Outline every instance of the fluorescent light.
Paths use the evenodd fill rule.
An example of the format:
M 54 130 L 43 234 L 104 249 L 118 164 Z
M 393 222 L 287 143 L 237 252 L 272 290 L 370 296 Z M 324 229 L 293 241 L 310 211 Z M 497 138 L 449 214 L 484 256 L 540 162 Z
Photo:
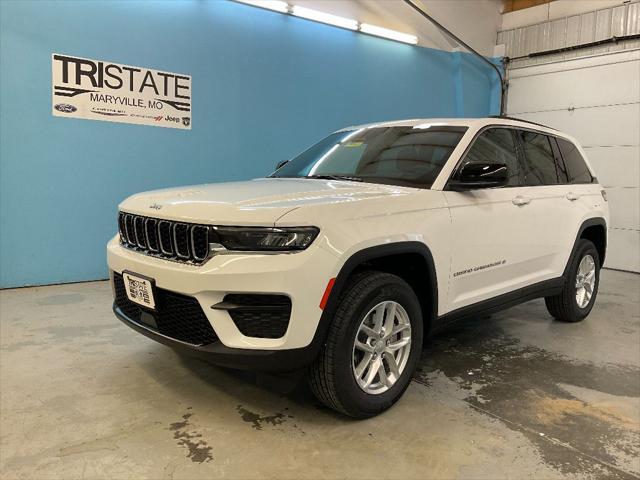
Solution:
M 286 2 L 278 0 L 234 0 L 237 2 L 246 4 L 258 7 L 275 11 L 282 13 L 288 13 L 289 6 Z
M 292 14 L 304 18 L 311 20 L 336 26 L 347 29 L 354 30 L 358 30 L 358 21 L 330 14 L 296 5 L 292 9 Z
M 290 13 L 296 16 L 310 20 L 332 25 L 342 28 L 360 32 L 414 45 L 418 43 L 418 39 L 416 36 L 373 25 L 359 22 L 355 20 L 296 5 L 290 7 L 287 2 L 279 0 L 234 0 L 237 2 L 287 14 Z
M 416 36 L 407 34 L 384 28 L 373 25 L 362 23 L 360 26 L 360 31 L 368 34 L 386 38 L 397 41 L 410 44 L 417 44 L 418 40 Z

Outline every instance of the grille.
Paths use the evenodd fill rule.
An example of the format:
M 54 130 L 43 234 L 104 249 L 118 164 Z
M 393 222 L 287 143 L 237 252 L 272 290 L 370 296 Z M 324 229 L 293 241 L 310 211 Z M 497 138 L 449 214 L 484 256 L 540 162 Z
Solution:
M 246 336 L 260 338 L 280 338 L 284 336 L 288 328 L 291 311 L 291 301 L 289 297 L 281 295 L 255 294 L 229 294 L 223 299 L 229 314 L 240 332 Z
M 153 317 L 157 326 L 155 330 L 164 335 L 194 345 L 204 345 L 214 343 L 218 338 L 196 299 L 170 291 L 158 288 L 154 288 L 154 298 L 156 302 L 156 311 L 152 311 L 139 306 L 135 303 L 130 301 L 127 296 L 122 275 L 114 273 L 115 301 L 116 306 L 128 317 L 137 322 L 142 323 L 142 315 L 144 311 Z
M 210 226 L 163 220 L 131 214 L 124 212 L 120 212 L 118 218 L 119 231 L 122 245 L 133 250 L 149 255 L 161 257 L 187 263 L 201 264 L 209 257 Z

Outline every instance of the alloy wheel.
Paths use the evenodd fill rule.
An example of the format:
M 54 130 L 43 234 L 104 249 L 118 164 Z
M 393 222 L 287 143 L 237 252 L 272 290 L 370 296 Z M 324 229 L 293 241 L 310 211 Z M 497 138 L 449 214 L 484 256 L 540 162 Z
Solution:
M 595 288 L 596 270 L 595 261 L 591 255 L 585 255 L 580 262 L 576 276 L 576 282 L 575 286 L 576 290 L 576 299 L 577 305 L 581 308 L 585 308 L 589 303 L 592 297 Z
M 354 376 L 359 387 L 368 394 L 380 394 L 385 392 L 397 382 L 405 368 L 409 358 L 411 347 L 411 324 L 407 312 L 399 303 L 392 301 L 384 301 L 373 307 L 363 318 L 355 338 L 352 355 L 352 367 Z

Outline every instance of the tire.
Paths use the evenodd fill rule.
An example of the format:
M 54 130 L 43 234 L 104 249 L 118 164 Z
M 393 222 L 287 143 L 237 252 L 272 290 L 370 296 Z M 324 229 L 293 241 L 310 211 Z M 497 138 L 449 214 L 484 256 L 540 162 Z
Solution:
M 559 294 L 545 298 L 546 307 L 550 314 L 557 320 L 567 322 L 578 322 L 584 319 L 591 311 L 594 305 L 599 287 L 600 261 L 599 255 L 596 248 L 593 243 L 588 240 L 580 239 L 577 245 L 574 255 L 572 256 L 562 290 Z M 586 297 L 582 298 L 583 305 L 579 304 L 577 283 L 581 279 L 579 269 L 582 261 L 589 265 L 588 257 L 592 258 L 594 267 L 593 276 L 594 279 L 591 296 L 587 301 Z
M 375 271 L 364 271 L 353 276 L 341 296 L 324 345 L 308 373 L 308 381 L 315 396 L 325 405 L 346 415 L 357 418 L 365 418 L 377 415 L 389 408 L 400 398 L 409 385 L 421 354 L 423 334 L 423 322 L 420 304 L 411 287 L 398 276 Z M 386 330 L 380 330 L 382 337 L 363 337 L 371 330 L 363 330 L 362 323 L 371 322 L 375 331 L 375 312 L 380 312 L 381 307 L 385 320 L 391 318 L 389 312 L 395 312 L 392 323 L 383 322 L 386 328 L 393 324 L 392 331 L 401 331 L 392 335 L 390 339 L 385 340 Z M 362 375 L 367 378 L 374 365 L 382 365 L 388 375 L 393 377 L 384 381 L 380 369 L 369 387 L 372 391 L 377 384 L 377 393 L 368 392 L 356 380 L 356 367 L 361 367 L 361 363 L 371 365 Z M 398 368 L 399 376 L 394 373 L 389 364 L 390 359 Z M 410 345 L 409 349 L 404 346 L 392 352 L 386 349 L 394 349 L 401 344 Z M 365 355 L 379 363 L 366 363 Z M 372 350 L 365 352 L 359 349 L 364 346 Z M 361 342 L 355 347 L 356 337 Z M 379 353 L 376 349 L 387 348 Z M 373 348 L 369 342 L 378 345 Z M 367 381 L 363 377 L 360 382 Z

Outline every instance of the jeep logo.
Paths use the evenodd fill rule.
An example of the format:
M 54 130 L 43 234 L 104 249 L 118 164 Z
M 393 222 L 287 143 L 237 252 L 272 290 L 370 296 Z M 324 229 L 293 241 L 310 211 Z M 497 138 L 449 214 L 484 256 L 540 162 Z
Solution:
M 180 118 L 167 115 L 165 118 L 165 121 L 167 121 L 179 123 L 181 122 Z

